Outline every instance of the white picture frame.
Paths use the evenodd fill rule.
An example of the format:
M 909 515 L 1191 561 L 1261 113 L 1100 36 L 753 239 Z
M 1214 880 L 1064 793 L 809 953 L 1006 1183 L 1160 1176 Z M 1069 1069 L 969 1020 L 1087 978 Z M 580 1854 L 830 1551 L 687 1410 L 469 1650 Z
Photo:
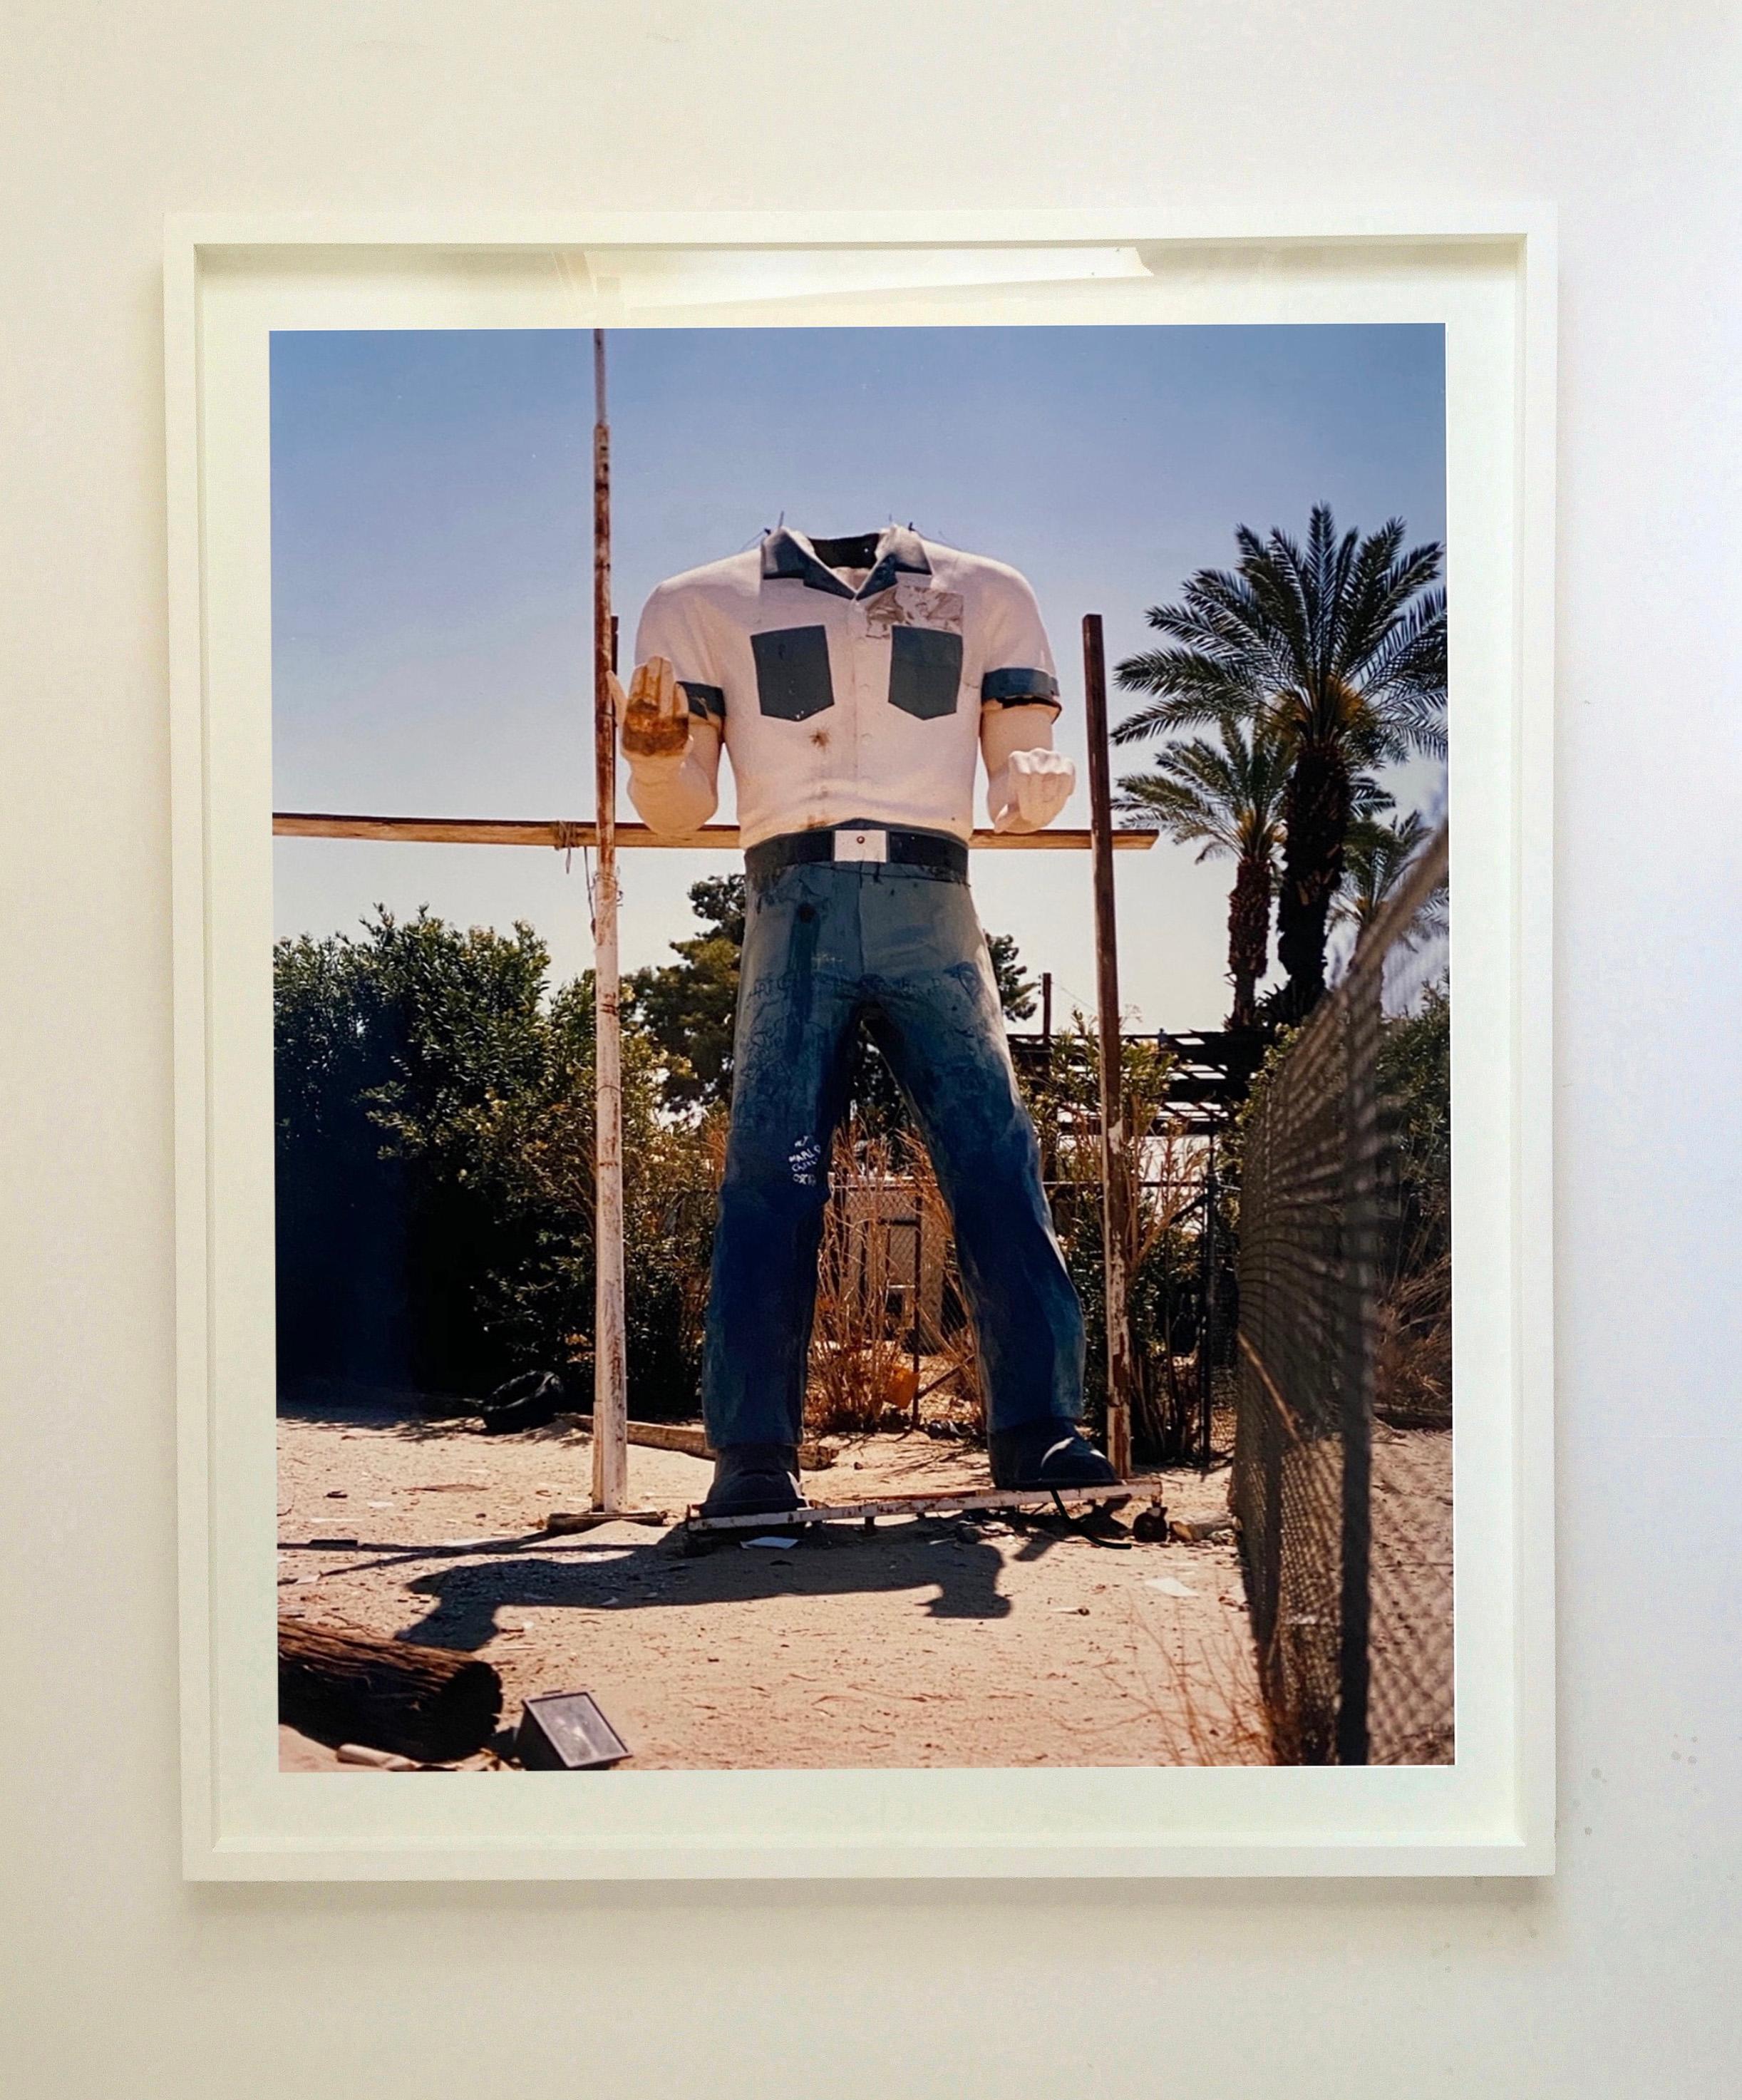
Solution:
M 186 216 L 169 222 L 166 293 L 175 971 L 183 1865 L 201 1880 L 1544 1874 L 1554 1866 L 1554 1730 L 1550 1065 L 1555 274 L 1548 210 L 647 214 L 374 220 Z M 1453 730 L 1457 1762 L 1433 1767 L 434 1774 L 411 1786 L 276 1767 L 272 1372 L 268 338 L 272 329 L 1151 320 L 1440 321 L 1446 329 Z

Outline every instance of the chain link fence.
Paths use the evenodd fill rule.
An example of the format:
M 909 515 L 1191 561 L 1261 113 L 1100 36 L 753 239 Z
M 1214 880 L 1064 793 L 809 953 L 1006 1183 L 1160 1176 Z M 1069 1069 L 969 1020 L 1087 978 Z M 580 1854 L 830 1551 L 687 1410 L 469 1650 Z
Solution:
M 1292 1763 L 1449 1762 L 1453 1754 L 1447 842 L 1442 827 L 1356 939 L 1342 976 L 1255 1083 L 1240 1131 L 1233 1503 L 1240 1524 L 1251 1616 L 1278 1758 Z

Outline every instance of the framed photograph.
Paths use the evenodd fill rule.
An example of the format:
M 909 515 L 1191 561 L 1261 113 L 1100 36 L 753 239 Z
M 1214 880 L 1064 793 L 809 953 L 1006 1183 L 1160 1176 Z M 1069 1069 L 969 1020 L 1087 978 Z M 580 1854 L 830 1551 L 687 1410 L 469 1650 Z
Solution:
M 196 1878 L 1543 1874 L 1553 1868 L 1550 930 L 1555 308 L 1552 220 L 1533 209 L 1488 217 L 1180 220 L 1163 212 L 653 214 L 434 223 L 176 219 L 167 264 L 176 966 L 184 1863 Z

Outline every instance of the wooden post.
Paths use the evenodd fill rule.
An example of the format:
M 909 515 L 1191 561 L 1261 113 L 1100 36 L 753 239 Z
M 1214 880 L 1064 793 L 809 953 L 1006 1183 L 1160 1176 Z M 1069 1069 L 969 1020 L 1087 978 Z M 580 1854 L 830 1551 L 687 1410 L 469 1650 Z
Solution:
M 1041 1036 L 1046 1079 L 1043 1099 L 1047 1103 L 1047 1110 L 1041 1117 L 1039 1134 L 1042 1180 L 1049 1209 L 1056 1226 L 1056 1184 L 1057 1178 L 1058 1110 L 1052 1089 L 1052 973 L 1043 970 L 1041 978 Z
M 627 1430 L 620 1014 L 619 902 L 615 837 L 616 723 L 612 680 L 615 635 L 611 610 L 610 471 L 604 331 L 593 330 L 596 416 L 593 436 L 594 562 L 594 730 L 598 867 L 594 904 L 596 1070 L 595 1365 L 593 1451 L 593 1504 L 599 1511 L 617 1511 L 624 1506 L 627 1487 Z
M 1131 1403 L 1134 1382 L 1129 1302 L 1131 1224 L 1117 950 L 1105 668 L 1101 616 L 1089 613 L 1083 621 L 1097 989 L 1105 1312 L 1108 1373 L 1107 1442 L 1109 1460 L 1122 1478 L 1131 1465 Z

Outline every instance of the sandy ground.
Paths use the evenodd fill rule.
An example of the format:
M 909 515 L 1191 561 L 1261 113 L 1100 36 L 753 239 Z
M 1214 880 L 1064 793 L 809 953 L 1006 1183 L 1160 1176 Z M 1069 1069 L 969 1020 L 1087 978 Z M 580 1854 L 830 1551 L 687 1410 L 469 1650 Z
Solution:
M 1376 1763 L 1450 1762 L 1454 1753 L 1453 1457 L 1450 1431 L 1393 1429 L 1375 1426 L 1373 1454 L 1372 1670 L 1369 1699 L 1370 1754 Z
M 872 1535 L 843 1526 L 782 1550 L 734 1545 L 699 1559 L 677 1555 L 662 1531 L 618 1524 L 580 1535 L 544 1536 L 546 1512 L 586 1507 L 590 1453 L 585 1436 L 559 1427 L 503 1438 L 378 1409 L 280 1417 L 280 1608 L 312 1621 L 483 1655 L 502 1674 L 508 1723 L 531 1693 L 588 1689 L 629 1745 L 637 1768 L 1193 1764 L 1264 1761 L 1264 1727 L 1239 1568 L 1232 1539 L 1113 1548 L 1047 1529 L 887 1521 Z M 812 1500 L 849 1502 L 876 1493 L 986 1485 L 983 1453 L 916 1433 L 850 1441 L 835 1467 L 807 1478 Z M 704 1492 L 711 1467 L 685 1454 L 632 1447 L 629 1478 L 637 1501 L 678 1513 Z M 1157 1476 L 1174 1515 L 1212 1515 L 1225 1507 L 1226 1473 Z M 332 1751 L 284 1732 L 285 1768 L 335 1769 Z

